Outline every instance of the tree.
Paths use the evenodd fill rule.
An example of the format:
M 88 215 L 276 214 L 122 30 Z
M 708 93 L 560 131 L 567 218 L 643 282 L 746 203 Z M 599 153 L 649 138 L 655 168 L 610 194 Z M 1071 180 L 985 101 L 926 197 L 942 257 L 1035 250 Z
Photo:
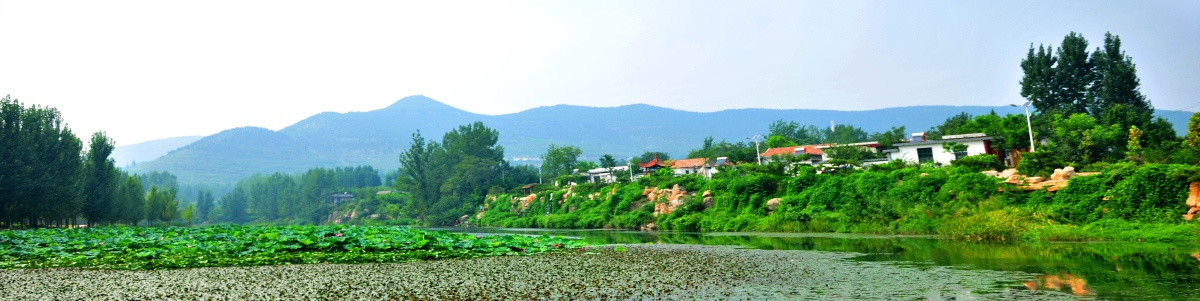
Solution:
M 114 221 L 132 225 L 136 224 L 145 218 L 146 201 L 144 189 L 138 176 L 122 175 L 124 179 L 123 183 L 118 191 L 117 204 L 113 208 Z
M 205 222 L 209 220 L 209 216 L 214 204 L 213 194 L 209 191 L 200 191 L 197 198 L 196 207 L 196 219 L 201 222 Z
M 92 137 L 86 159 L 86 169 L 84 191 L 85 198 L 83 214 L 88 220 L 88 226 L 111 222 L 111 208 L 114 202 L 118 174 L 113 163 L 109 158 L 114 148 L 114 142 L 102 132 L 97 132 Z
M 188 224 L 193 224 L 196 220 L 196 209 L 194 204 L 189 204 L 183 209 L 181 217 Z
M 418 130 L 413 135 L 409 150 L 404 152 L 400 156 L 400 173 L 396 184 L 398 189 L 407 193 L 410 197 L 410 201 L 408 211 L 413 213 L 417 216 L 423 216 L 430 205 L 438 200 L 440 183 L 434 170 L 433 154 L 439 147 L 436 142 L 427 143 Z
M 641 156 L 637 157 L 638 161 L 644 163 L 649 162 L 656 158 L 661 161 L 668 161 L 672 158 L 666 153 L 662 152 L 644 152 Z
M 1144 159 L 1142 155 L 1142 147 L 1139 139 L 1144 133 L 1136 126 L 1131 126 L 1128 133 L 1127 146 L 1127 151 L 1126 155 L 1127 159 L 1136 162 L 1141 163 Z
M 83 143 L 64 125 L 60 113 L 53 108 L 33 106 L 28 108 L 9 96 L 0 99 L 0 157 L 0 227 L 22 226 L 27 227 L 47 226 L 51 223 L 71 224 L 82 208 L 82 198 L 79 178 L 82 173 L 83 161 L 79 160 Z
M 720 157 L 727 157 L 730 162 L 752 162 L 756 160 L 758 151 L 755 148 L 754 144 L 744 141 L 740 141 L 737 143 L 730 143 L 723 140 L 717 143 L 713 143 L 713 139 L 711 136 L 706 138 L 701 148 L 690 151 L 687 156 L 689 158 L 701 158 L 714 159 Z
M 1095 76 L 1087 50 L 1088 42 L 1083 36 L 1071 31 L 1064 39 L 1058 50 L 1058 59 L 1054 71 L 1053 82 L 1056 93 L 1057 101 L 1062 114 L 1067 115 L 1087 112 L 1087 97 L 1089 86 L 1093 83 Z
M 577 162 L 573 169 L 577 170 L 581 172 L 585 172 L 593 169 L 600 168 L 600 166 L 598 163 L 591 161 L 582 160 Z
M 1110 33 L 1106 33 L 1103 48 L 1097 48 L 1091 58 L 1091 63 L 1094 68 L 1094 80 L 1089 91 L 1089 111 L 1091 115 L 1098 118 L 1101 124 L 1120 124 L 1127 127 L 1134 126 L 1145 127 L 1153 118 L 1153 108 L 1145 97 L 1140 91 L 1140 81 L 1136 74 L 1136 67 L 1131 58 L 1120 49 L 1121 43 L 1119 37 Z
M 605 168 L 610 172 L 612 168 L 613 168 L 617 165 L 617 161 L 613 156 L 609 154 L 605 154 L 599 159 L 600 167 Z M 709 141 L 711 141 L 711 137 L 709 137 Z
M 794 142 L 783 136 L 777 135 L 772 135 L 768 137 L 766 143 L 766 147 L 769 148 L 785 147 L 790 146 L 794 146 L 799 145 Z
M 888 131 L 872 134 L 870 139 L 879 143 L 881 148 L 892 148 L 897 143 L 901 143 L 906 141 L 906 129 L 904 125 L 899 127 L 891 127 Z
M 152 187 L 147 195 L 146 204 L 146 208 L 147 220 L 151 222 L 159 221 L 164 222 L 175 220 L 179 218 L 178 205 L 176 198 L 176 191 L 173 189 L 160 189 L 157 187 Z
M 769 132 L 768 137 L 777 136 L 783 137 L 786 140 L 799 145 L 808 145 L 821 143 L 824 139 L 822 133 L 814 125 L 807 125 L 803 126 L 793 121 L 789 121 L 777 120 L 768 127 Z
M 569 174 L 576 165 L 580 154 L 582 153 L 579 148 L 572 146 L 564 146 L 560 147 L 552 143 L 548 148 L 546 153 L 542 157 L 542 168 L 541 166 L 542 175 L 549 179 L 554 179 L 562 175 Z
M 222 217 L 223 220 L 233 223 L 243 223 L 247 221 L 247 197 L 246 192 L 242 186 L 235 186 L 229 193 L 222 197 L 221 206 L 223 216 Z

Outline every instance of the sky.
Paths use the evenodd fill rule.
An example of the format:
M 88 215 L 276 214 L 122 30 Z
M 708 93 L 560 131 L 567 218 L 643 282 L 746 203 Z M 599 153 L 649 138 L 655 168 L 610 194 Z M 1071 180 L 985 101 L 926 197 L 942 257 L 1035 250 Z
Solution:
M 560 104 L 607 107 L 638 103 L 698 112 L 750 108 L 863 110 L 912 105 L 1003 105 L 1021 103 L 1019 64 L 1031 45 L 1058 45 L 1068 32 L 1080 32 L 1095 49 L 1108 31 L 1120 36 L 1123 48 L 1137 66 L 1143 92 L 1158 109 L 1200 111 L 1200 1 L 412 1 L 0 1 L 0 96 L 10 95 L 23 103 L 58 108 L 73 131 L 86 139 L 92 132 L 105 131 L 119 146 L 168 137 L 211 134 L 234 127 L 258 126 L 277 130 L 320 112 L 367 111 L 382 108 L 406 96 L 423 95 L 469 112 L 495 115 Z

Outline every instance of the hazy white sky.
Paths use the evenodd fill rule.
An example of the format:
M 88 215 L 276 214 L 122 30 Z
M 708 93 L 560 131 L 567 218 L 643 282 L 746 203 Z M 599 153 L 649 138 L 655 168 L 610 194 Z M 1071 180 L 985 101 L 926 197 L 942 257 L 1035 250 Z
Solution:
M 168 137 L 211 134 L 235 126 L 259 126 L 278 129 L 322 111 L 363 111 L 382 108 L 405 96 L 421 94 L 474 113 L 501 114 L 554 104 L 609 106 L 642 103 L 693 111 L 712 111 L 734 108 L 807 108 L 853 110 L 926 104 L 1001 105 L 1019 102 L 1020 61 L 1031 44 L 1058 44 L 1069 31 L 1081 32 L 1095 49 L 1107 30 L 1121 36 L 1125 51 L 1135 60 L 1145 93 L 1159 109 L 1200 110 L 1200 1 L 1061 2 L 891 1 L 415 1 L 209 1 L 0 1 L 0 95 L 11 95 L 25 103 L 57 107 L 81 138 L 103 129 L 121 145 Z

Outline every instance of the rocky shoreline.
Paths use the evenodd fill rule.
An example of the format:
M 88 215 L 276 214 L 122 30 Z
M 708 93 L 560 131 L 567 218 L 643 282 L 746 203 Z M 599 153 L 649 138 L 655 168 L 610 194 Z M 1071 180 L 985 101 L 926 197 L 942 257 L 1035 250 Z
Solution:
M 328 264 L 206 268 L 146 271 L 58 269 L 0 270 L 0 300 L 162 299 L 251 300 L 400 300 L 417 299 L 468 300 L 511 299 L 838 299 L 1022 299 L 1075 299 L 1061 292 L 1027 290 L 1020 284 L 1038 275 L 1025 273 L 959 269 L 915 264 L 861 261 L 850 259 L 861 254 L 837 252 L 760 250 L 721 246 L 651 244 L 622 246 L 627 252 L 613 246 L 600 246 L 587 253 L 564 252 L 534 256 L 508 256 L 380 264 Z

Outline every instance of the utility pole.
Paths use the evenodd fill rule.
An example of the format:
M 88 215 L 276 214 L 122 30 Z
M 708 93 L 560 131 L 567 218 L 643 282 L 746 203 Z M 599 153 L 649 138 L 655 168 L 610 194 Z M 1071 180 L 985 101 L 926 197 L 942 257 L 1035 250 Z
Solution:
M 756 147 L 757 164 L 761 166 L 762 161 L 761 152 L 759 148 L 759 140 L 761 139 L 761 135 L 754 135 L 754 136 L 750 138 L 745 138 L 754 142 Z
M 1031 101 L 1027 101 L 1021 106 L 1024 107 L 1027 121 L 1027 127 L 1029 136 L 1030 144 L 1030 152 L 1036 152 L 1035 141 L 1032 133 L 1031 120 L 1031 114 L 1029 110 L 1029 106 L 1033 103 Z M 1009 105 L 1014 107 L 1018 105 L 1013 104 Z

